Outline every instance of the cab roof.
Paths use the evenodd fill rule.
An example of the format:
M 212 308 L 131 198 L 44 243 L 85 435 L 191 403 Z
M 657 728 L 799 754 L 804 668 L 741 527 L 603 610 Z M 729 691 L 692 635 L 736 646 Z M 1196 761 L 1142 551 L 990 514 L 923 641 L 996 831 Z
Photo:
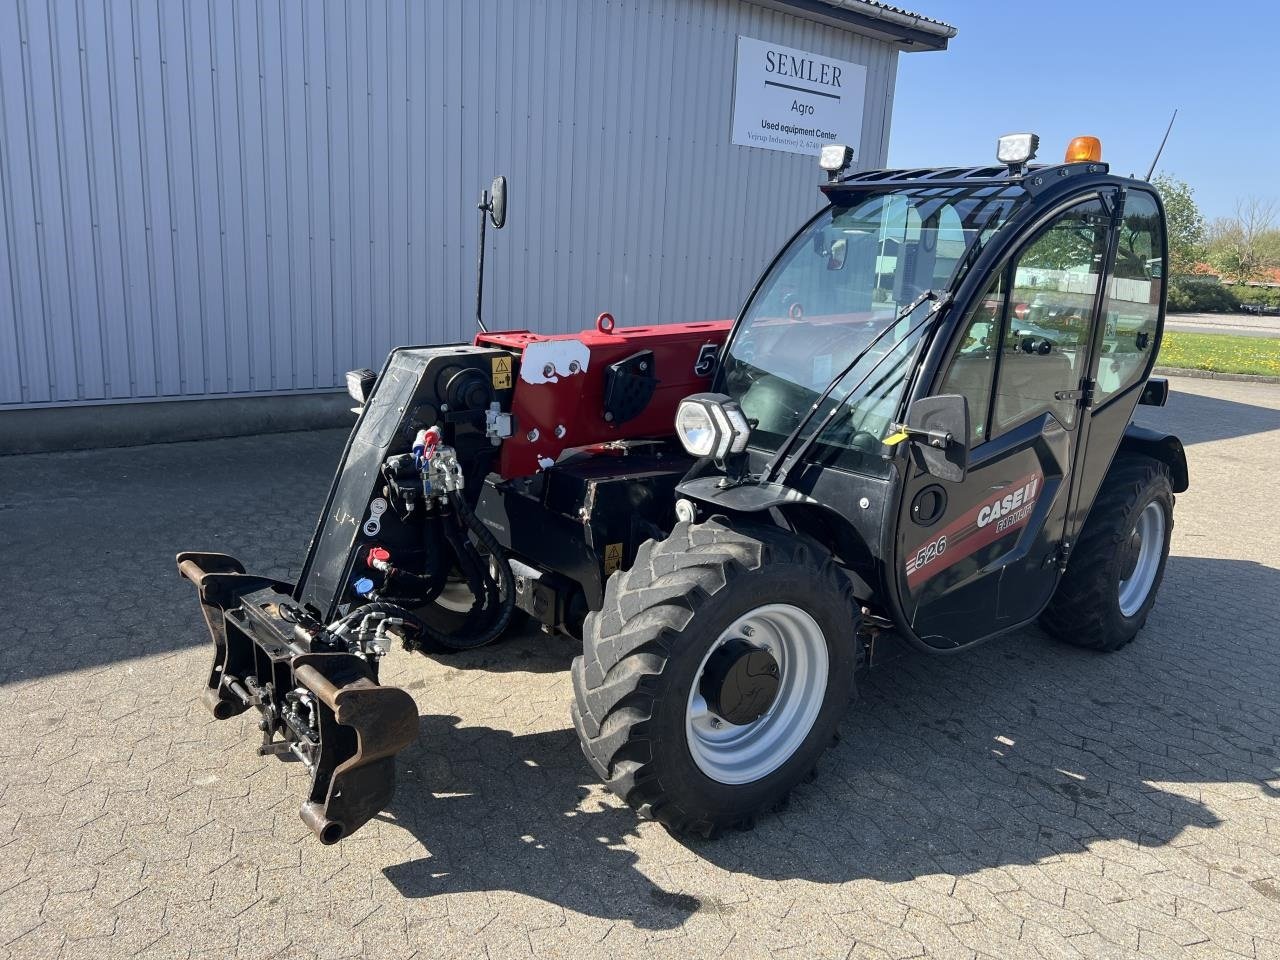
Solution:
M 973 167 L 951 167 L 867 170 L 842 176 L 838 181 L 821 184 L 820 189 L 829 196 L 848 190 L 893 190 L 907 188 L 964 186 L 1002 188 L 1034 195 L 1065 178 L 1092 175 L 1106 175 L 1110 173 L 1108 163 L 1099 161 L 1042 165 L 1028 165 L 1023 173 L 1014 174 L 1004 164 Z

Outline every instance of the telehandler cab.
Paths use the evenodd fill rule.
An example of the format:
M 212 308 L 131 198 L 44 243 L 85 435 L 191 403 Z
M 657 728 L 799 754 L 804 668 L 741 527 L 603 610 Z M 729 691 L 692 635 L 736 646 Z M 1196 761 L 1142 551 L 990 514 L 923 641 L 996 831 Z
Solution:
M 1141 629 L 1154 602 L 1168 553 L 1174 496 L 1188 487 L 1187 465 L 1179 439 L 1131 423 L 1137 403 L 1163 404 L 1168 384 L 1150 377 L 1163 331 L 1167 253 L 1161 198 L 1146 182 L 1111 175 L 1093 138 L 1074 140 L 1062 165 L 1031 166 L 1038 138 L 1025 133 L 1001 138 L 995 167 L 847 172 L 852 151 L 836 144 L 821 151 L 826 205 L 780 250 L 733 321 L 618 327 L 606 313 L 584 333 L 480 332 L 473 344 L 396 348 L 379 374 L 355 370 L 347 379 L 359 412 L 296 584 L 254 575 L 226 554 L 180 553 L 177 567 L 197 588 L 216 654 L 203 699 L 216 718 L 259 711 L 263 753 L 295 754 L 313 775 L 301 815 L 323 843 L 340 841 L 384 807 L 394 792 L 394 758 L 417 734 L 417 706 L 406 691 L 378 685 L 378 663 L 396 639 L 409 649 L 447 653 L 494 641 L 517 613 L 583 639 L 572 669 L 572 715 L 585 755 L 604 782 L 639 813 L 681 833 L 711 835 L 777 805 L 813 767 L 833 735 L 876 638 L 889 630 L 925 653 L 949 653 L 1037 620 L 1055 638 L 1105 652 L 1124 646 Z M 501 177 L 480 208 L 496 228 L 505 220 L 506 185 Z

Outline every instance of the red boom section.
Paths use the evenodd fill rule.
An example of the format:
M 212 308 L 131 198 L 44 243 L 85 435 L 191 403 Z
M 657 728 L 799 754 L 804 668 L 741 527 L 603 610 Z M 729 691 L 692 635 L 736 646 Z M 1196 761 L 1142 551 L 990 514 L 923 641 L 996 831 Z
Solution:
M 615 327 L 610 316 L 602 313 L 595 329 L 574 334 L 544 335 L 522 330 L 477 334 L 475 345 L 503 348 L 520 354 L 511 371 L 494 370 L 495 387 L 506 376 L 512 376 L 514 433 L 502 443 L 498 470 L 505 479 L 531 475 L 555 462 L 563 451 L 616 440 L 670 437 L 674 432 L 674 416 L 680 399 L 708 389 L 715 367 L 715 358 L 729 331 L 731 320 L 635 327 Z M 623 421 L 609 419 L 604 405 L 612 365 L 631 360 L 633 368 L 644 362 L 644 375 L 657 379 L 651 398 L 638 413 Z

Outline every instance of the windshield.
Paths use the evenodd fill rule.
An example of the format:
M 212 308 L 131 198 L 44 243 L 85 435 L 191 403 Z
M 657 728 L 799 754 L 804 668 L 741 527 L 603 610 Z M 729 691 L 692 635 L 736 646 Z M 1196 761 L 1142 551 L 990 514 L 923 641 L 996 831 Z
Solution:
M 776 450 L 834 378 L 887 327 L 892 326 L 848 372 L 806 429 L 817 429 L 834 405 L 841 408 L 819 436 L 816 447 L 853 468 L 881 475 L 887 471 L 885 439 L 897 412 L 917 348 L 930 325 L 920 322 L 929 308 L 925 300 L 908 309 L 926 290 L 941 293 L 953 285 L 990 234 L 1009 218 L 1021 194 L 989 184 L 977 187 L 921 187 L 902 191 L 854 194 L 840 198 L 791 243 L 759 286 L 724 354 L 722 390 L 739 401 L 748 418 L 756 422 L 749 444 L 759 450 Z

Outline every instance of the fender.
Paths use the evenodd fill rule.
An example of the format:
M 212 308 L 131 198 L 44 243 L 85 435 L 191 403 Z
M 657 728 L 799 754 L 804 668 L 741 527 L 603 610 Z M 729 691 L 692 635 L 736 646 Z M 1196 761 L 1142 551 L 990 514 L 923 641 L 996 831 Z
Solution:
M 1189 489 L 1189 470 L 1183 444 L 1176 435 L 1161 432 L 1130 422 L 1126 428 L 1121 440 L 1117 454 L 1132 453 L 1144 455 L 1165 463 L 1170 469 L 1172 481 L 1172 488 L 1175 493 L 1181 493 Z
M 720 487 L 720 475 L 687 479 L 676 486 L 677 493 L 698 501 L 708 507 L 740 514 L 781 514 L 786 525 L 820 543 L 833 553 L 853 582 L 855 596 L 866 602 L 877 594 L 881 575 L 874 553 L 868 546 L 863 534 L 848 518 L 829 504 L 790 487 L 775 483 Z

